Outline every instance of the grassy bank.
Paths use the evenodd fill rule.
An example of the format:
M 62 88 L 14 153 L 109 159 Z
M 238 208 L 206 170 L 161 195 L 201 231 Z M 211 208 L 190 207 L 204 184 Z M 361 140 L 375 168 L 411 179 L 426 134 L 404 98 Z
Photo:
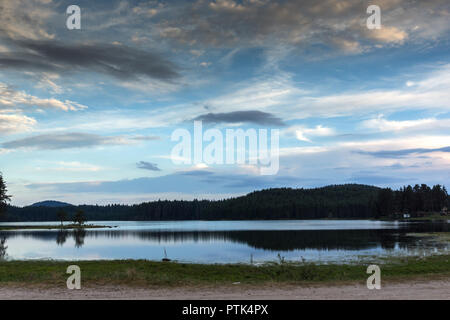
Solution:
M 107 285 L 152 286 L 226 285 L 230 285 L 236 282 L 255 285 L 269 283 L 291 284 L 298 283 L 319 283 L 349 281 L 365 281 L 368 276 L 366 272 L 367 264 L 355 265 L 318 265 L 310 264 L 274 263 L 261 266 L 257 266 L 238 264 L 218 265 L 187 264 L 171 262 L 154 262 L 142 260 L 116 260 L 110 261 L 103 260 L 99 261 L 80 261 L 72 262 L 50 261 L 6 261 L 0 262 L 0 285 L 16 284 L 21 285 L 51 285 L 64 286 L 67 279 L 66 268 L 72 264 L 78 265 L 81 269 L 83 285 Z M 424 258 L 413 257 L 390 259 L 381 265 L 381 275 L 384 280 L 394 280 L 411 279 L 415 277 L 450 277 L 450 255 L 437 255 Z
M 0 226 L 0 231 L 19 230 L 31 230 L 29 229 L 38 230 L 59 230 L 64 229 L 62 230 L 77 229 L 81 228 L 84 229 L 107 228 L 113 228 L 110 226 L 96 225 L 90 224 L 82 225 L 80 228 L 80 225 L 76 224 L 67 224 L 65 225 L 19 225 L 13 226 L 15 225 Z

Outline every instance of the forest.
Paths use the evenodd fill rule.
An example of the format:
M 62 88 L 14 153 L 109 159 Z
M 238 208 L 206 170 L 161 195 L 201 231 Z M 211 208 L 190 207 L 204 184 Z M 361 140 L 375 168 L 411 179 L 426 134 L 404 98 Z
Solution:
M 87 221 L 116 220 L 134 220 L 138 221 L 155 220 L 241 220 L 264 219 L 363 219 L 396 218 L 405 213 L 409 213 L 412 217 L 441 212 L 445 207 L 449 207 L 450 198 L 445 187 L 440 185 L 430 187 L 425 184 L 403 187 L 398 190 L 358 184 L 346 184 L 307 189 L 277 188 L 255 191 L 243 196 L 222 200 L 161 200 L 132 205 L 113 204 L 109 205 L 80 205 L 76 206 L 68 205 L 64 207 L 32 206 L 20 207 L 6 205 L 6 210 L 0 217 L 0 221 L 60 221 L 59 217 L 64 216 L 70 221 L 81 211 Z

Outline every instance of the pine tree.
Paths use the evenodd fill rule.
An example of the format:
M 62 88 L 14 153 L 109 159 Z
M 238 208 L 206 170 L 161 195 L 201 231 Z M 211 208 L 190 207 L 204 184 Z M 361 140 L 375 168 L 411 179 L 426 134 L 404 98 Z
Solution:
M 2 174 L 0 172 L 0 217 L 1 217 L 5 214 L 8 202 L 10 201 L 10 197 L 7 193 L 7 188 L 5 182 L 4 182 Z

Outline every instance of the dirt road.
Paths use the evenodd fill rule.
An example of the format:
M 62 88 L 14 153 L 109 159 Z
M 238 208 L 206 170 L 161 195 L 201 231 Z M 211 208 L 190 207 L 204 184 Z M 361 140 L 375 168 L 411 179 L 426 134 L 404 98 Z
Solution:
M 135 288 L 123 286 L 116 287 L 110 286 L 83 287 L 79 290 L 69 290 L 65 288 L 55 288 L 31 287 L 23 288 L 12 286 L 0 286 L 0 299 L 109 299 L 166 299 L 170 300 L 199 299 L 207 299 L 218 300 L 222 299 L 239 300 L 273 300 L 280 299 L 284 300 L 293 299 L 364 299 L 443 299 L 450 300 L 450 279 L 443 280 L 416 280 L 408 282 L 382 284 L 381 290 L 369 290 L 364 284 L 352 284 L 324 286 L 320 285 L 302 286 L 287 285 L 259 286 L 243 286 L 239 284 L 223 287 L 197 287 L 191 288 L 187 287 L 175 288 Z

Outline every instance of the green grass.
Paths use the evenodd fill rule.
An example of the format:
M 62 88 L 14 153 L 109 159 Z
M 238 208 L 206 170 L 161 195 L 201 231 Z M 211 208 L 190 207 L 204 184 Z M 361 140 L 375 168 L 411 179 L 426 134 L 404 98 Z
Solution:
M 243 284 L 262 285 L 266 283 L 292 284 L 305 283 L 330 283 L 352 281 L 365 281 L 369 275 L 366 272 L 368 264 L 326 265 L 283 263 L 274 263 L 258 266 L 239 264 L 212 265 L 198 264 L 188 264 L 172 262 L 154 262 L 143 260 L 102 260 L 98 261 L 78 261 L 74 262 L 50 261 L 6 261 L 0 262 L 0 285 L 16 284 L 23 285 L 51 285 L 64 286 L 69 275 L 65 271 L 70 264 L 76 264 L 81 268 L 82 280 L 83 285 L 97 285 L 164 286 L 230 285 L 235 282 Z M 382 278 L 395 280 L 410 279 L 416 277 L 450 277 L 450 255 L 436 255 L 425 258 L 412 257 L 404 258 L 392 258 L 380 265 Z

